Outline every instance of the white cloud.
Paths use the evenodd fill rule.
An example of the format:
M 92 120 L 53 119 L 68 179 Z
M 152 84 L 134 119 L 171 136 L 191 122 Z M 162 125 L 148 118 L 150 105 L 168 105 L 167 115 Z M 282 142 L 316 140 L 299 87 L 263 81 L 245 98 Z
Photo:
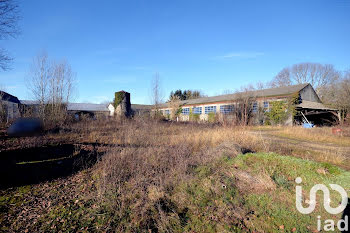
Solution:
M 232 52 L 221 56 L 214 57 L 217 59 L 222 59 L 239 58 L 256 58 L 265 54 L 261 52 Z

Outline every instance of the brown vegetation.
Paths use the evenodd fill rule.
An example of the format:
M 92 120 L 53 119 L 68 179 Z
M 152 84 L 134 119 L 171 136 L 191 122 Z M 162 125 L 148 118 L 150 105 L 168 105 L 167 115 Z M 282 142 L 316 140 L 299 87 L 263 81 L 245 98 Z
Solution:
M 29 187 L 24 192 L 22 188 L 4 190 L 1 194 L 5 199 L 1 203 L 2 213 L 0 217 L 2 230 L 13 231 L 79 231 L 89 231 L 168 232 L 190 230 L 207 231 L 213 223 L 213 229 L 220 231 L 227 228 L 233 231 L 239 229 L 246 231 L 266 228 L 260 228 L 252 222 L 251 218 L 261 219 L 252 213 L 252 208 L 243 204 L 247 201 L 256 201 L 254 195 L 276 195 L 278 188 L 282 183 L 287 189 L 290 182 L 276 172 L 277 162 L 267 162 L 263 170 L 248 157 L 241 157 L 236 160 L 236 156 L 243 153 L 262 151 L 277 151 L 283 154 L 294 154 L 294 151 L 261 136 L 250 132 L 252 128 L 205 124 L 152 121 L 140 118 L 130 120 L 121 118 L 110 120 L 83 121 L 37 138 L 4 139 L 2 149 L 11 150 L 11 146 L 17 143 L 21 147 L 31 145 L 39 147 L 50 144 L 70 143 L 93 144 L 95 151 L 104 146 L 106 153 L 94 167 L 71 177 Z M 328 165 L 325 167 L 314 166 L 319 170 L 329 173 L 332 167 Z M 21 195 L 16 199 L 10 199 L 15 195 Z M 265 229 L 275 229 L 270 221 L 271 227 Z M 322 157 L 313 159 L 323 161 Z M 270 168 L 269 163 L 275 166 Z

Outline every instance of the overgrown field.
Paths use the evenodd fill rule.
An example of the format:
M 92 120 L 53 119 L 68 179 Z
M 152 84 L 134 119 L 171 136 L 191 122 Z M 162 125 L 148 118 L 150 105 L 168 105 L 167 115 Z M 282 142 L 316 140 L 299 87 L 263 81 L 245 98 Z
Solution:
M 66 232 L 70 231 L 91 232 L 265 232 L 298 232 L 317 231 L 317 218 L 339 220 L 342 214 L 334 216 L 327 213 L 323 207 L 321 194 L 315 210 L 311 215 L 304 215 L 298 212 L 295 206 L 295 179 L 301 176 L 304 200 L 308 202 L 310 188 L 316 184 L 338 184 L 349 190 L 350 180 L 350 173 L 340 167 L 345 160 L 327 158 L 318 154 L 311 156 L 301 149 L 297 151 L 252 132 L 252 128 L 226 127 L 219 125 L 161 122 L 142 119 L 125 120 L 85 121 L 37 137 L 16 139 L 6 138 L 2 141 L 0 157 L 5 151 L 29 147 L 42 147 L 50 145 L 71 144 L 84 145 L 84 151 L 100 151 L 98 162 L 68 176 L 39 183 L 9 188 L 0 191 L 1 231 L 24 232 Z M 340 195 L 331 195 L 332 203 L 337 204 L 340 199 Z M 345 135 L 342 140 L 348 140 Z

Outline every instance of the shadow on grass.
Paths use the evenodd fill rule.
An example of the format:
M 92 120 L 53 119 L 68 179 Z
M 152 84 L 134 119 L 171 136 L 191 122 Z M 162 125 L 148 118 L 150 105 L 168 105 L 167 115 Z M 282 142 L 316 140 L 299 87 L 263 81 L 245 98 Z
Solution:
M 104 152 L 98 152 L 97 145 L 92 144 L 88 145 L 78 144 L 62 144 L 60 145 L 39 147 L 5 151 L 0 153 L 0 189 L 25 185 L 34 184 L 55 179 L 61 177 L 65 177 L 81 170 L 89 167 L 96 163 L 100 156 L 104 155 Z

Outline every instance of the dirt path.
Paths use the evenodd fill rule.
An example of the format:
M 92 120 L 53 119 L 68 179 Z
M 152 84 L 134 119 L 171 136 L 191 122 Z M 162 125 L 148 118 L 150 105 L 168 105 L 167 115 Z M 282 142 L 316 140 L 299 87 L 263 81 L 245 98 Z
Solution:
M 309 153 L 316 152 L 324 154 L 328 154 L 330 158 L 333 156 L 344 156 L 344 161 L 340 164 L 332 163 L 344 168 L 350 170 L 350 146 L 343 146 L 332 143 L 325 143 L 309 141 L 298 139 L 294 139 L 288 138 L 281 136 L 276 135 L 273 133 L 278 131 L 249 131 L 249 133 L 262 138 L 271 144 L 286 145 L 290 148 L 298 149 L 296 150 L 300 151 L 304 151 L 305 153 Z

